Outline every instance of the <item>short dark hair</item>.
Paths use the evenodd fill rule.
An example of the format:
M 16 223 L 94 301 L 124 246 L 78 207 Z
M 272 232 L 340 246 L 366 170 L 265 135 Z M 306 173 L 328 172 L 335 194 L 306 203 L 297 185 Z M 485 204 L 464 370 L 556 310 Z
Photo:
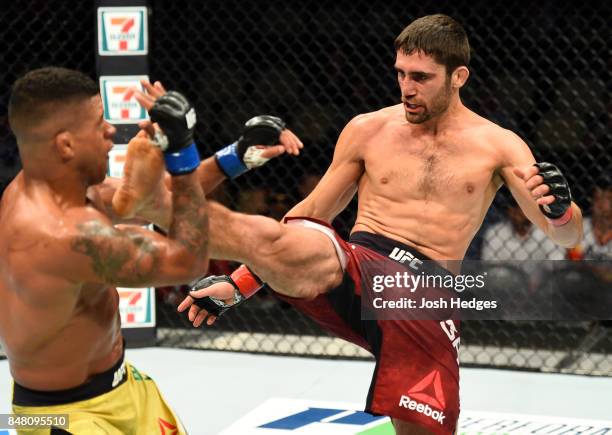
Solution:
M 434 58 L 436 62 L 446 67 L 447 74 L 451 74 L 458 66 L 468 66 L 470 59 L 470 47 L 467 35 L 462 25 L 451 17 L 443 14 L 436 14 L 422 17 L 415 20 L 406 27 L 395 40 L 395 49 L 409 55 L 416 51 L 420 51 Z
M 99 93 L 99 88 L 95 81 L 80 71 L 57 67 L 45 67 L 28 72 L 13 84 L 8 107 L 9 122 L 15 133 L 19 134 L 15 130 L 26 121 L 30 122 L 35 119 L 42 120 L 51 113 L 50 105 L 59 103 L 64 104 L 79 99 L 89 98 Z

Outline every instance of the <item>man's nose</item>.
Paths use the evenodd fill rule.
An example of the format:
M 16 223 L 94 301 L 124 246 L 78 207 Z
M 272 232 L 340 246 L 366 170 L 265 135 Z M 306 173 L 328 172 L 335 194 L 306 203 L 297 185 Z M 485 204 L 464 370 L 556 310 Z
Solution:
M 401 89 L 402 93 L 405 97 L 414 96 L 416 95 L 416 88 L 413 81 L 409 80 L 404 80 L 401 84 Z

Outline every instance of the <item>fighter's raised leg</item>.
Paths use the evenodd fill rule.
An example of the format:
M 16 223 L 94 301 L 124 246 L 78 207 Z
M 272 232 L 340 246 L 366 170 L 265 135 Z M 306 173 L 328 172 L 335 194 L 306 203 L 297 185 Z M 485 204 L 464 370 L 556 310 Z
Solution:
M 279 293 L 287 296 L 304 299 L 311 299 L 339 285 L 343 276 L 342 251 L 331 233 L 298 224 L 284 224 L 267 217 L 249 215 L 233 212 L 219 204 L 210 201 L 208 206 L 210 235 L 209 240 L 209 250 L 211 258 L 235 260 L 248 264 L 250 269 Z M 192 293 L 197 298 L 212 296 L 230 304 L 234 302 L 234 286 L 228 282 L 220 282 Z M 203 322 L 208 313 L 193 303 L 194 299 L 188 296 L 178 307 L 181 312 L 190 307 L 189 318 L 197 327 Z M 212 325 L 214 317 L 207 322 Z

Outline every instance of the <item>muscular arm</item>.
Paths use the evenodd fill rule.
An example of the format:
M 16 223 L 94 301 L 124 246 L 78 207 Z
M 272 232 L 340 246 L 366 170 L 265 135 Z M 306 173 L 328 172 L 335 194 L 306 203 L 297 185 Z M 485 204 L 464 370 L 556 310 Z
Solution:
M 85 207 L 71 211 L 66 216 L 67 230 L 58 236 L 58 251 L 49 256 L 42 266 L 49 274 L 75 282 L 102 283 L 117 286 L 154 286 L 185 283 L 206 272 L 208 237 L 208 224 L 205 200 L 200 186 L 195 182 L 196 174 L 172 177 L 172 203 L 173 213 L 167 237 L 139 227 L 132 226 L 114 227 L 106 217 L 93 208 Z
M 368 120 L 362 116 L 358 116 L 351 121 L 341 133 L 336 146 L 332 162 L 327 171 L 313 191 L 307 197 L 288 212 L 286 216 L 299 216 L 316 218 L 330 223 L 347 205 L 356 193 L 359 179 L 364 171 L 362 158 L 360 157 L 359 146 L 364 139 L 364 135 Z
M 525 181 L 515 174 L 515 168 L 525 168 L 533 166 L 535 159 L 527 144 L 515 134 L 504 130 L 504 135 L 500 138 L 498 143 L 502 151 L 503 164 L 500 169 L 500 174 L 518 204 L 529 220 L 545 232 L 556 244 L 568 248 L 577 245 L 582 238 L 582 215 L 580 209 L 573 201 L 571 205 L 573 214 L 571 220 L 562 226 L 555 226 L 542 214 L 534 197 L 525 185 Z

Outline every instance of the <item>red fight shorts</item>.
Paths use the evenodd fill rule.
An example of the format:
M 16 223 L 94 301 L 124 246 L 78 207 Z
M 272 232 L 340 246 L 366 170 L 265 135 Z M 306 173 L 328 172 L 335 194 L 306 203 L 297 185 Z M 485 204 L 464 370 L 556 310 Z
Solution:
M 383 236 L 366 232 L 354 232 L 347 243 L 328 224 L 308 218 L 286 218 L 286 224 L 297 224 L 318 230 L 326 234 L 333 242 L 344 270 L 344 278 L 339 286 L 312 300 L 297 299 L 279 295 L 328 331 L 369 351 L 374 355 L 376 363 L 367 399 L 365 411 L 375 415 L 382 415 L 416 424 L 438 434 L 452 434 L 456 431 L 459 414 L 459 369 L 457 353 L 460 339 L 458 320 L 364 320 L 362 313 L 362 294 L 372 293 L 363 286 L 372 281 L 365 278 L 397 269 L 399 264 L 408 269 L 409 263 L 406 258 L 421 260 L 428 263 L 433 262 L 413 248 Z

